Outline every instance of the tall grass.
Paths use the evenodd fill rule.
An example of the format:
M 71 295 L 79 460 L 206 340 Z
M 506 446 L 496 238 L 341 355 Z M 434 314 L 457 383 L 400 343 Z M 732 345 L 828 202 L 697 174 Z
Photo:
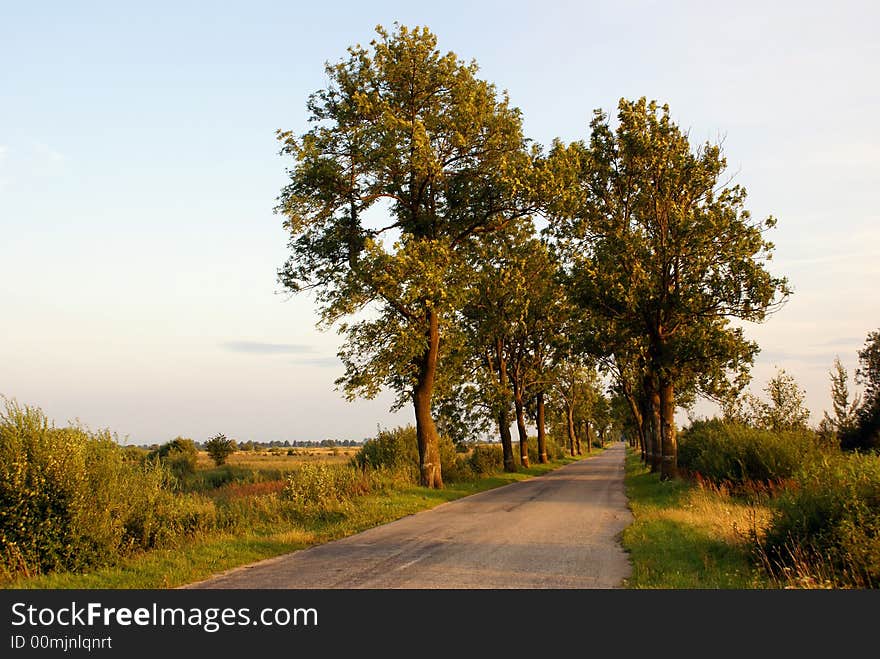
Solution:
M 804 464 L 797 474 L 794 483 L 775 500 L 772 521 L 760 545 L 760 556 L 768 570 L 781 584 L 801 587 L 856 588 L 880 588 L 880 457 L 873 455 L 854 455 L 830 454 Z

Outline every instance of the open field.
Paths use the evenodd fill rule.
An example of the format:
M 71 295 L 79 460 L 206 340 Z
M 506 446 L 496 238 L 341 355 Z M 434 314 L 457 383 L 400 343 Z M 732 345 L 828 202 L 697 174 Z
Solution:
M 232 454 L 227 458 L 227 464 L 234 467 L 239 467 L 257 470 L 270 470 L 291 471 L 301 464 L 311 462 L 325 462 L 338 464 L 347 463 L 357 451 L 357 447 L 333 448 L 320 447 L 308 448 L 297 447 L 297 448 L 284 448 L 273 450 L 239 451 Z M 214 468 L 214 463 L 205 451 L 199 451 L 197 469 L 209 469 Z

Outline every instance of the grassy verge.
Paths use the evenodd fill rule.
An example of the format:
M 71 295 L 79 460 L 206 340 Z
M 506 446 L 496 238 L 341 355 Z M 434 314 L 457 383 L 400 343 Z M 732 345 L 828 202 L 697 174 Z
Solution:
M 454 483 L 441 490 L 432 490 L 415 486 L 401 487 L 390 492 L 365 495 L 339 509 L 291 523 L 268 524 L 245 533 L 233 535 L 216 533 L 199 537 L 173 549 L 149 551 L 129 558 L 114 566 L 100 569 L 84 574 L 58 573 L 20 579 L 5 584 L 5 588 L 72 589 L 170 588 L 201 580 L 228 569 L 347 536 L 456 499 L 542 474 L 575 460 L 571 458 L 564 458 L 546 465 L 537 464 L 515 473 L 500 473 L 472 482 Z M 590 457 L 600 454 L 601 450 L 594 450 Z
M 752 560 L 750 530 L 764 528 L 770 511 L 759 499 L 748 501 L 719 490 L 684 481 L 662 482 L 641 465 L 638 454 L 628 451 L 626 462 L 626 489 L 635 522 L 624 531 L 622 539 L 633 565 L 632 574 L 625 586 L 636 589 L 746 589 L 771 587 L 763 572 Z

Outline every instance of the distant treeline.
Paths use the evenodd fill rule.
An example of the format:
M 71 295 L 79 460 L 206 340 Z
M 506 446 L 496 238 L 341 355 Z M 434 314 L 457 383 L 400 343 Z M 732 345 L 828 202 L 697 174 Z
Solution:
M 242 451 L 269 450 L 273 448 L 313 448 L 322 447 L 326 448 L 341 447 L 352 447 L 361 446 L 365 440 L 341 440 L 325 439 L 320 441 L 306 440 L 285 441 L 275 440 L 268 442 L 257 442 L 253 441 L 237 442 L 237 449 Z M 159 444 L 141 444 L 140 447 L 146 449 L 155 450 L 159 448 Z M 204 442 L 195 442 L 195 445 L 201 450 L 205 449 Z

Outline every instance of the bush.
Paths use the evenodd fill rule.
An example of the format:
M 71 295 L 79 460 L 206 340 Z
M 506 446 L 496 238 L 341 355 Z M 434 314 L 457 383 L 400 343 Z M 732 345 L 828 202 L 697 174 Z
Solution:
M 564 457 L 565 452 L 552 436 L 546 434 L 545 439 L 545 443 L 548 459 L 552 461 Z M 537 443 L 537 437 L 529 438 L 528 452 L 530 463 L 535 464 L 539 463 L 539 459 Z
M 417 483 L 419 479 L 419 459 L 416 428 L 411 425 L 378 432 L 375 438 L 367 440 L 353 457 L 352 462 L 363 469 L 367 467 L 387 469 L 404 476 L 411 482 Z M 447 436 L 440 436 L 439 447 L 442 477 L 450 482 L 471 477 L 462 465 L 453 442 Z
M 501 445 L 479 444 L 474 447 L 469 459 L 472 471 L 478 475 L 485 475 L 494 473 L 503 469 L 503 451 Z
M 356 496 L 370 492 L 372 488 L 372 483 L 369 475 L 372 470 L 359 470 L 350 465 L 336 465 L 324 463 L 304 463 L 299 469 L 289 474 L 281 494 L 282 498 L 304 506 L 313 506 L 326 507 L 333 504 L 344 503 Z
M 809 431 L 787 431 L 777 432 L 757 429 L 741 424 L 712 419 L 707 421 L 696 421 L 679 435 L 678 464 L 682 470 L 706 479 L 716 484 L 744 485 L 749 483 L 776 484 L 792 478 L 799 467 L 806 461 L 812 460 L 819 453 L 818 444 L 814 435 Z
M 188 438 L 178 437 L 161 446 L 148 454 L 147 459 L 152 460 L 160 460 L 167 465 L 172 474 L 181 481 L 194 474 L 195 474 L 198 456 L 198 450 L 194 442 Z
M 880 588 L 880 457 L 867 455 L 825 455 L 806 464 L 796 475 L 795 484 L 774 501 L 774 513 L 762 546 L 764 561 L 773 573 L 803 585 L 821 585 L 835 587 Z
M 94 433 L 78 427 L 55 428 L 41 411 L 6 400 L 4 413 L 0 414 L 0 561 L 6 573 L 38 573 L 56 569 L 77 570 L 93 565 L 111 563 L 125 552 L 151 545 L 157 527 L 150 522 L 161 507 L 159 500 L 165 491 L 170 474 L 158 463 L 130 461 L 107 431 Z
M 237 450 L 236 441 L 229 439 L 222 433 L 212 437 L 205 442 L 205 449 L 217 467 L 224 465 L 228 457 Z

